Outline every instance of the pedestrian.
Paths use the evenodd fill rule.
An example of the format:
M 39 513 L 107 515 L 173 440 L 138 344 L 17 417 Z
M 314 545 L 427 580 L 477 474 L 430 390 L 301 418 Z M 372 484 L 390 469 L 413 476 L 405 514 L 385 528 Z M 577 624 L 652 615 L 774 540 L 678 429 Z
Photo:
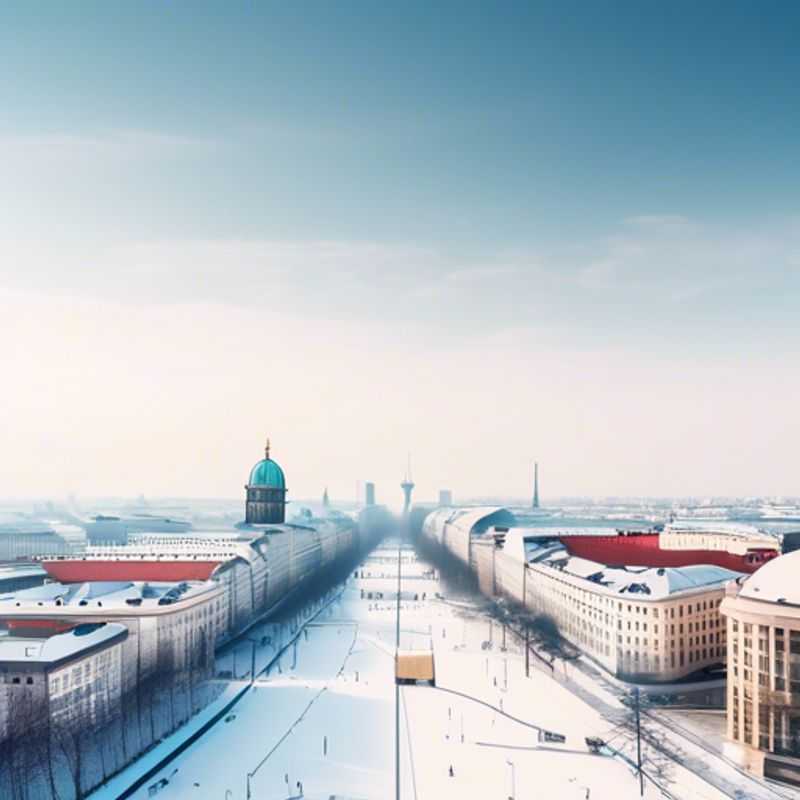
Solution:
M 449 768 L 449 777 L 454 777 L 454 769 L 452 765 L 450 765 Z

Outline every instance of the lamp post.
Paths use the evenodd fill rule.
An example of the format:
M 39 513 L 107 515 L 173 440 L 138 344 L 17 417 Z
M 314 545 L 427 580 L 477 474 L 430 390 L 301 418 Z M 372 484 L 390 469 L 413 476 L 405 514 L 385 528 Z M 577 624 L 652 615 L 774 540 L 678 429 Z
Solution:
M 513 762 L 509 760 L 506 760 L 506 764 L 510 766 L 511 770 L 511 792 L 508 800 L 515 800 L 516 795 L 515 788 L 515 766 Z
M 242 640 L 251 643 L 251 667 L 250 674 L 251 678 L 250 682 L 253 686 L 255 679 L 255 665 L 256 647 L 260 642 L 252 637 L 246 637 Z M 234 678 L 239 679 L 236 670 L 236 654 L 237 650 L 234 650 Z
M 400 688 L 396 673 L 397 661 L 399 657 L 400 641 L 401 588 L 402 572 L 402 538 L 398 536 L 397 569 L 397 590 L 396 613 L 396 637 L 395 660 L 395 800 L 400 800 Z

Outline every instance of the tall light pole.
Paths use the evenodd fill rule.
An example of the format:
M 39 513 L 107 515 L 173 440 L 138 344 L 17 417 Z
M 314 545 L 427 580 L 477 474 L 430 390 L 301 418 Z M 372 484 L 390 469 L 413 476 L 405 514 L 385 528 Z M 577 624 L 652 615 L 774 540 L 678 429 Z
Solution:
M 644 780 L 642 770 L 641 743 L 640 712 L 640 696 L 639 689 L 637 686 L 634 691 L 635 697 L 635 713 L 637 744 L 637 766 L 639 775 L 640 789 L 640 796 L 643 796 L 644 792 Z
M 400 643 L 400 604 L 401 582 L 402 552 L 402 538 L 398 536 L 397 579 L 396 624 L 395 682 L 395 736 L 396 790 L 395 794 L 396 800 L 400 800 L 400 687 L 397 678 L 397 666 L 399 657 Z M 404 516 L 404 524 L 407 519 L 407 516 Z
M 251 643 L 251 659 L 250 682 L 252 686 L 255 680 L 256 656 L 256 647 L 259 641 L 251 637 L 246 637 L 242 640 Z M 234 678 L 238 678 L 235 667 L 236 659 L 236 649 L 234 649 Z
M 509 760 L 506 760 L 507 765 L 509 765 L 511 769 L 511 792 L 509 796 L 508 800 L 515 800 L 516 795 L 515 788 L 515 766 L 513 762 Z

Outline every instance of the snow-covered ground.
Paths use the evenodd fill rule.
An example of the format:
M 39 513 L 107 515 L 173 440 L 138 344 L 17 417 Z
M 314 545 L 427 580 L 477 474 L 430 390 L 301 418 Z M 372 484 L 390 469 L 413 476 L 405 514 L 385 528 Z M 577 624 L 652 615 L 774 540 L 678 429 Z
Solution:
M 596 682 L 581 672 L 568 684 L 532 667 L 528 678 L 520 644 L 503 638 L 502 628 L 468 598 L 451 597 L 427 564 L 409 558 L 403 563 L 402 649 L 434 649 L 437 687 L 403 686 L 400 690 L 401 795 L 404 800 L 458 798 L 544 798 L 625 800 L 639 797 L 639 778 L 625 758 L 590 754 L 585 737 L 599 736 L 633 757 L 632 738 L 620 721 L 626 713 L 613 686 Z M 395 693 L 394 678 L 396 561 L 389 550 L 376 550 L 347 584 L 342 596 L 310 622 L 268 675 L 261 676 L 234 708 L 231 719 L 219 723 L 132 796 L 151 797 L 148 787 L 163 777 L 170 781 L 156 793 L 159 799 L 210 798 L 237 800 L 249 797 L 260 800 L 284 800 L 302 795 L 310 800 L 328 800 L 331 796 L 375 800 L 395 796 Z M 647 781 L 644 796 L 707 800 L 736 796 L 735 791 L 720 791 L 701 774 L 645 745 L 645 767 L 668 793 Z M 288 624 L 255 630 L 257 671 L 295 634 L 299 618 Z M 252 645 L 246 641 L 220 659 L 219 669 L 242 676 L 249 671 Z M 729 780 L 742 788 L 739 798 L 779 797 L 753 783 L 722 762 L 712 767 L 730 771 Z M 565 736 L 564 744 L 541 741 L 539 728 Z M 690 762 L 700 757 L 684 742 Z M 92 799 L 103 800 L 116 795 L 97 793 Z

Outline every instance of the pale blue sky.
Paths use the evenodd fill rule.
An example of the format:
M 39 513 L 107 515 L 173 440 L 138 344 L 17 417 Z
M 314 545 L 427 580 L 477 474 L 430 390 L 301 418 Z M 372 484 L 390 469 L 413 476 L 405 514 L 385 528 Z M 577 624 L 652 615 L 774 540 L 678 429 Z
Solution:
M 794 3 L 402 3 L 265 3 L 13 3 L 0 11 L 0 286 L 4 309 L 0 355 L 16 378 L 0 496 L 71 491 L 235 495 L 267 429 L 292 461 L 297 493 L 350 492 L 357 479 L 374 478 L 388 487 L 410 447 L 424 494 L 448 483 L 458 493 L 526 493 L 530 458 L 546 462 L 553 494 L 796 492 L 798 357 L 800 353 L 800 136 L 800 8 Z M 101 452 L 109 440 L 129 455 L 124 470 Z M 154 466 L 149 431 L 158 430 L 162 459 Z M 220 374 L 231 386 L 197 401 Z M 41 476 L 41 463 L 54 450 L 65 459 Z M 474 448 L 491 456 L 480 468 L 468 462 Z M 188 453 L 198 469 L 191 478 L 179 466 Z M 111 409 L 104 380 L 118 383 Z M 341 455 L 334 475 L 326 459 L 333 450 Z M 205 437 L 217 442 L 211 453 L 195 444 Z

